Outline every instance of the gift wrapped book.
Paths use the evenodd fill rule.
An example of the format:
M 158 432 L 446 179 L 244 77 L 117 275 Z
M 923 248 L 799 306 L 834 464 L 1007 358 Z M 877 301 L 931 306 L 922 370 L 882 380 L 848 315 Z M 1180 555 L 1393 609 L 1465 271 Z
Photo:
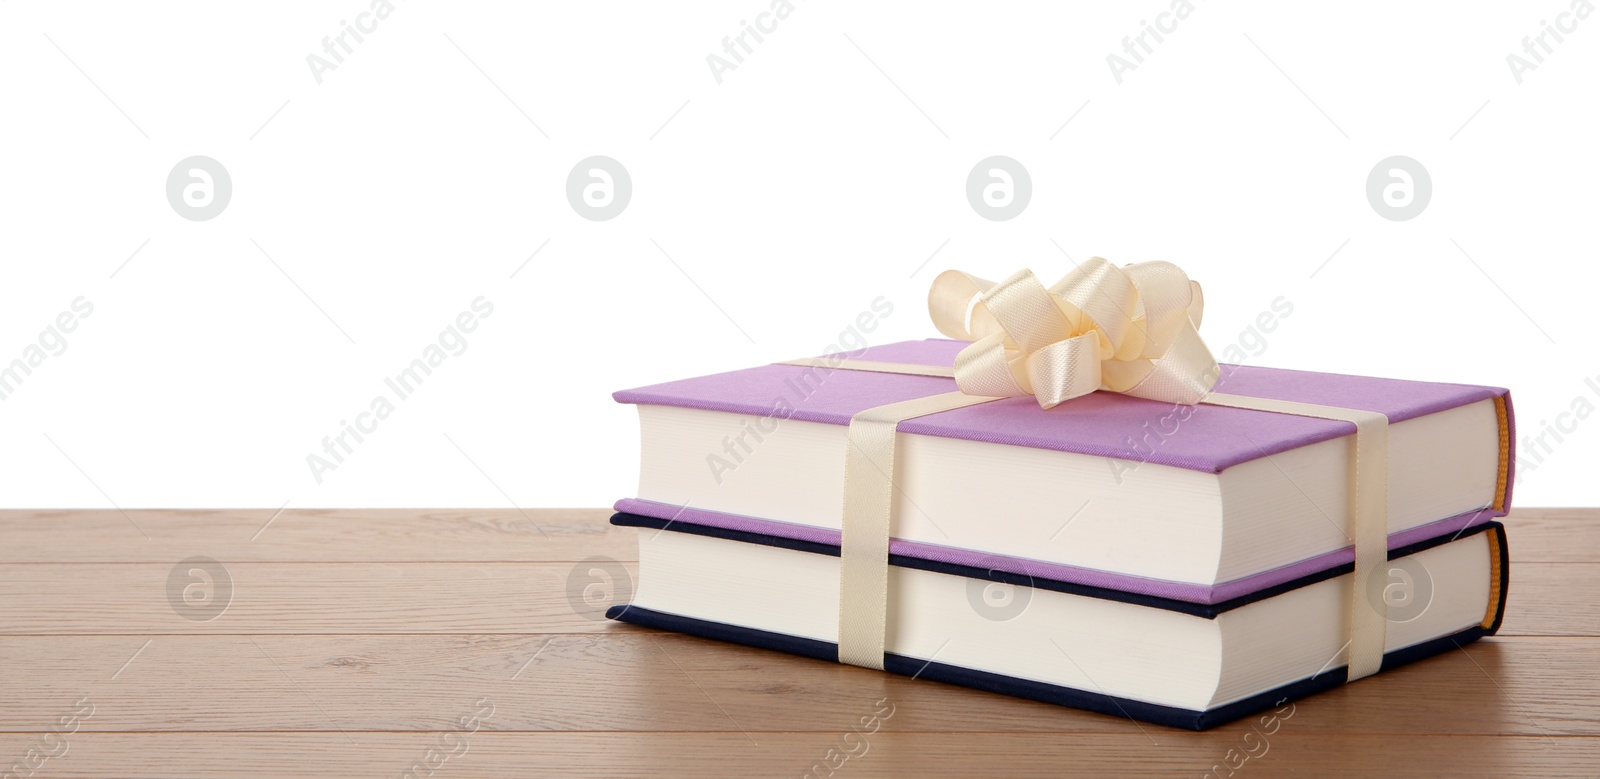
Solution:
M 641 527 L 640 584 L 633 602 L 609 610 L 613 619 L 1193 729 L 1217 725 L 1493 634 L 1503 616 L 1508 572 L 1503 517 L 1511 495 L 1513 419 L 1506 389 L 1215 364 L 1198 336 L 1200 289 L 1169 263 L 1114 266 L 1095 258 L 1048 290 L 1026 271 L 997 284 L 949 271 L 936 281 L 929 301 L 935 324 L 954 339 L 897 343 L 622 391 L 615 399 L 637 406 L 643 434 L 639 496 L 618 502 L 613 524 Z

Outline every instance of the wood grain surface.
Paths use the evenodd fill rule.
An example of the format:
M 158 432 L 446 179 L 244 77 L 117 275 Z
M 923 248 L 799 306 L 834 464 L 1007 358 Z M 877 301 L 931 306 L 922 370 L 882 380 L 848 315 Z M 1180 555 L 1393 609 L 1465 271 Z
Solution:
M 955 687 L 607 622 L 599 615 L 605 604 L 626 598 L 637 575 L 635 530 L 609 527 L 606 510 L 386 510 L 4 511 L 0 524 L 0 776 L 126 777 L 383 776 L 824 776 L 833 749 L 833 777 L 1070 775 L 1079 776 L 1600 776 L 1600 509 L 1520 509 L 1506 520 L 1513 561 L 1508 617 L 1500 636 L 1300 702 L 1270 735 L 1247 720 L 1206 733 L 1185 732 Z M 894 709 L 864 741 L 848 733 L 882 698 Z

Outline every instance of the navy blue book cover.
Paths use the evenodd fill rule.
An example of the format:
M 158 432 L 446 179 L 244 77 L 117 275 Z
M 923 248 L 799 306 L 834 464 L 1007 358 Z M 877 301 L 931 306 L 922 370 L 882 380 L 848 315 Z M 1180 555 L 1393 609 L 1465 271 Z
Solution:
M 884 667 L 889 672 L 1184 729 L 1206 730 L 1346 683 L 1347 667 L 1330 667 L 1313 676 L 1209 710 L 1189 710 L 888 653 Z M 1045 589 L 1176 611 L 1209 619 L 1234 608 L 1353 571 L 1353 563 L 1336 567 L 1220 604 L 1204 605 L 1066 583 L 895 555 L 889 564 Z M 605 616 L 617 621 L 767 649 L 837 663 L 837 644 L 678 615 L 622 604 L 611 607 Z M 1491 614 L 1481 623 L 1461 631 L 1389 652 L 1383 657 L 1382 672 L 1473 642 L 1497 631 L 1503 619 L 1509 580 L 1509 561 L 1503 524 L 1493 522 L 1469 529 L 1456 537 L 1441 537 L 1389 551 L 1393 560 L 1479 532 L 1490 534 L 1495 583 Z M 618 526 L 649 527 L 837 556 L 839 547 L 619 513 L 611 519 Z

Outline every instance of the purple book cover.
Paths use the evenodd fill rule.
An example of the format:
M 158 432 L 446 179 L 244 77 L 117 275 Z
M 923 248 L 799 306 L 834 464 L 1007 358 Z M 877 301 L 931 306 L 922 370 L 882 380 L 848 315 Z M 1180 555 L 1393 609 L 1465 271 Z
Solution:
M 898 431 L 1155 463 L 1216 474 L 1233 465 L 1354 433 L 1353 423 L 1203 404 L 1187 407 L 1098 391 L 1044 411 L 1032 397 L 1012 398 L 902 421 Z M 843 425 L 856 413 L 875 406 L 957 390 L 954 379 L 773 364 L 616 392 L 613 397 L 620 403 L 661 405 Z M 1494 400 L 1500 423 L 1500 461 L 1497 497 L 1490 508 L 1438 521 L 1390 536 L 1391 549 L 1438 533 L 1451 533 L 1505 515 L 1511 499 L 1514 456 L 1514 422 L 1508 390 L 1494 387 L 1377 378 L 1224 364 L 1215 387 L 1217 392 L 1381 412 L 1393 423 L 1485 400 Z M 1354 559 L 1349 548 L 1217 586 L 1169 582 L 1030 561 L 1015 561 L 1032 575 L 1204 603 L 1227 599 Z M 617 510 L 672 520 L 837 544 L 838 532 L 628 499 L 617 503 Z M 875 346 L 847 356 L 854 359 L 949 367 L 966 342 L 931 339 Z M 893 553 L 958 563 L 978 553 L 895 539 Z M 1161 419 L 1182 413 L 1181 435 L 1160 436 Z
M 1215 473 L 1240 463 L 1354 433 L 1353 423 L 1209 405 L 1184 407 L 1107 392 L 1097 392 L 1042 411 L 1032 397 L 1012 398 L 907 420 L 897 427 L 903 432 L 1149 462 Z M 956 390 L 954 379 L 773 364 L 616 392 L 613 397 L 620 403 L 663 405 L 762 416 L 778 412 L 802 421 L 846 425 L 854 414 L 872 407 Z M 1514 439 L 1508 390 L 1494 387 L 1399 380 L 1224 364 L 1215 391 L 1238 395 L 1328 405 L 1383 413 L 1393 423 L 1488 399 L 1502 398 L 1503 470 L 1515 459 L 1510 447 Z M 931 338 L 872 347 L 850 355 L 854 359 L 949 367 L 965 342 Z M 1165 437 L 1153 451 L 1141 440 L 1146 425 L 1170 413 L 1183 413 L 1182 434 Z M 1509 504 L 1510 475 L 1506 473 L 1504 494 L 1498 504 Z

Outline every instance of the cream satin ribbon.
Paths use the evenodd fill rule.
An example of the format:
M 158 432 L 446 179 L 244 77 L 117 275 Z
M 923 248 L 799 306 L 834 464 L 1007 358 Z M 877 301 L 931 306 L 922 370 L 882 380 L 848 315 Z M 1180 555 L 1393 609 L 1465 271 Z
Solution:
M 1093 257 L 1048 290 L 1026 269 L 996 285 L 954 270 L 937 277 L 929 296 L 930 315 L 943 334 L 973 342 L 958 355 L 953 368 L 837 358 L 805 358 L 779 364 L 954 378 L 960 390 L 871 408 L 852 416 L 848 429 L 841 548 L 838 661 L 883 670 L 886 644 L 888 552 L 893 506 L 896 428 L 900 421 L 1011 397 L 1033 394 L 1044 409 L 1100 389 L 1174 403 L 1216 405 L 1352 422 L 1356 427 L 1356 464 L 1349 510 L 1356 560 L 1349 611 L 1348 681 L 1378 672 L 1384 654 L 1387 617 L 1365 598 L 1364 582 L 1387 560 L 1387 418 L 1378 413 L 1286 401 L 1252 398 L 1210 392 L 1220 369 L 1197 333 L 1204 305 L 1199 286 L 1171 263 L 1141 263 L 1119 268 Z
M 893 500 L 896 426 L 900 421 L 999 399 L 952 392 L 875 407 L 852 416 L 847 435 L 849 446 L 846 454 L 844 508 L 841 539 L 841 605 L 839 623 L 839 662 L 883 670 L 887 607 L 888 554 Z
M 1084 262 L 1047 290 L 1026 268 L 997 284 L 957 271 L 947 271 L 935 279 L 929 295 L 930 315 L 939 331 L 952 338 L 973 342 L 956 356 L 954 368 L 958 387 L 967 394 L 1002 397 L 1033 395 L 1044 409 L 1100 389 L 1173 403 L 1194 404 L 1206 395 L 1217 377 L 1217 364 L 1197 332 L 1203 310 L 1202 290 L 1175 265 L 1164 262 L 1138 263 L 1119 268 L 1096 256 Z
M 1388 418 L 1381 413 L 1305 403 L 1241 396 L 1212 392 L 1201 403 L 1349 422 L 1355 424 L 1355 473 L 1350 485 L 1348 511 L 1355 556 L 1349 607 L 1349 667 L 1347 681 L 1353 681 L 1378 672 L 1381 667 L 1386 643 L 1387 601 L 1380 598 L 1376 604 L 1367 598 L 1367 583 L 1387 562 L 1387 533 Z

